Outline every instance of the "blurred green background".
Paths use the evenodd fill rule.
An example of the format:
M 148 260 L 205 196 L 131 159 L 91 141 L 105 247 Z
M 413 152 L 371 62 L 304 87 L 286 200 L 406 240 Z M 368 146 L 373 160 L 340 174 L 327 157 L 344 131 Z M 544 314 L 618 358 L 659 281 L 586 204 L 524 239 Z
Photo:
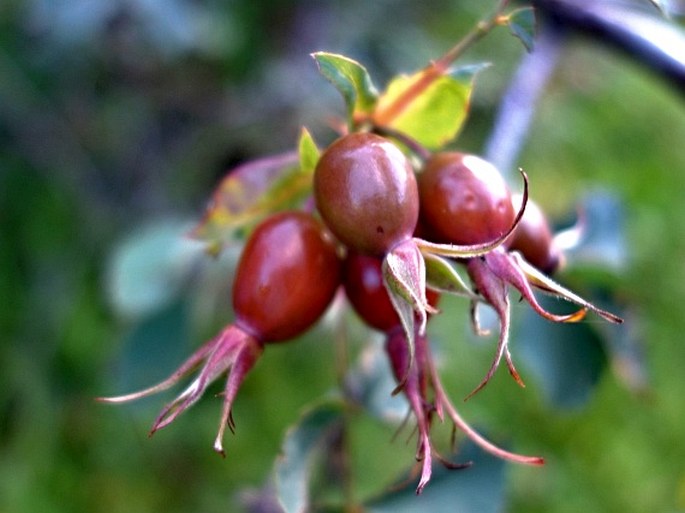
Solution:
M 180 236 L 201 216 L 211 192 L 228 168 L 247 159 L 292 149 L 301 125 L 306 125 L 322 145 L 334 137 L 328 122 L 343 111 L 337 93 L 318 75 L 309 53 L 320 50 L 343 53 L 364 62 L 379 85 L 395 73 L 415 70 L 450 47 L 491 5 L 481 0 L 379 1 L 251 0 L 6 0 L 0 4 L 0 513 L 59 512 L 242 511 L 265 481 L 287 426 L 296 420 L 302 407 L 336 386 L 336 360 L 327 325 L 294 344 L 270 349 L 247 380 L 235 406 L 237 434 L 226 438 L 226 461 L 211 451 L 220 402 L 209 394 L 171 426 L 148 440 L 146 431 L 169 394 L 118 407 L 95 403 L 93 397 L 129 392 L 165 377 L 188 353 L 230 320 L 229 293 L 235 250 L 218 261 L 198 258 L 199 248 Z M 540 104 L 520 161 L 530 177 L 532 196 L 556 218 L 567 218 L 586 191 L 608 190 L 623 204 L 626 258 L 608 281 L 635 318 L 629 336 L 641 342 L 648 387 L 633 387 L 618 367 L 606 367 L 587 401 L 570 408 L 550 402 L 531 371 L 527 389 L 518 389 L 504 372 L 462 408 L 464 415 L 519 451 L 546 456 L 543 469 L 507 465 L 502 512 L 685 512 L 685 343 L 685 279 L 685 106 L 683 98 L 633 63 L 587 41 L 571 40 Z M 471 50 L 461 63 L 492 62 L 478 78 L 469 121 L 458 147 L 478 153 L 488 135 L 498 102 L 524 49 L 502 28 Z M 414 444 L 391 438 L 395 429 L 359 412 L 353 421 L 352 444 L 358 499 L 381 492 L 411 461 Z M 443 361 L 442 372 L 455 401 L 477 384 L 491 357 L 492 345 L 471 343 L 464 302 L 454 298 L 442 306 L 450 315 L 431 327 Z M 516 306 L 514 316 L 524 316 L 524 306 Z

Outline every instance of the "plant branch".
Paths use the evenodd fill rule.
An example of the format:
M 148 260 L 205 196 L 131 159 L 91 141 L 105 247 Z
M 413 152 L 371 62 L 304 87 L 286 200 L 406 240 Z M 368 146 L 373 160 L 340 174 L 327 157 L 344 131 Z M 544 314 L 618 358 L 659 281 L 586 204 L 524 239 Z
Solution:
M 442 73 L 446 72 L 450 65 L 460 57 L 467 50 L 486 35 L 494 28 L 502 23 L 502 15 L 510 0 L 500 0 L 493 13 L 488 17 L 478 22 L 474 28 L 452 48 L 431 65 Z
M 556 68 L 565 40 L 562 33 L 547 26 L 543 26 L 537 35 L 534 51 L 524 56 L 504 95 L 496 114 L 493 128 L 485 145 L 484 157 L 496 166 L 507 179 L 513 179 L 512 171 L 517 168 L 517 159 L 526 140 L 536 109 L 536 105 L 551 76 Z
M 416 75 L 417 79 L 390 103 L 379 109 L 373 114 L 373 122 L 375 126 L 382 127 L 390 124 L 422 93 L 441 77 L 445 75 L 453 62 L 461 56 L 464 52 L 490 32 L 494 28 L 502 23 L 502 14 L 510 0 L 500 0 L 493 14 L 478 22 L 473 29 L 454 46 L 439 58 L 428 65 Z
M 681 96 L 685 96 L 685 33 L 678 25 L 634 8 L 618 5 L 614 2 L 600 1 L 587 3 L 575 0 L 535 0 L 533 4 L 536 10 L 549 22 L 560 28 L 576 32 L 621 51 L 659 76 L 676 89 Z

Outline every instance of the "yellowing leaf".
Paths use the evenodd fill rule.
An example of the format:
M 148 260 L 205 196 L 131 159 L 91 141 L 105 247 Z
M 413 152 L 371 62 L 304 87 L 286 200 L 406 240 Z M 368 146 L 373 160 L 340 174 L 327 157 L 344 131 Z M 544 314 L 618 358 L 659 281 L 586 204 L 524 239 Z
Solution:
M 255 160 L 242 165 L 229 172 L 216 189 L 203 218 L 191 233 L 193 237 L 208 243 L 208 252 L 215 254 L 219 253 L 223 245 L 234 239 L 237 230 L 251 227 L 267 215 L 280 210 L 295 207 L 310 194 L 313 169 L 302 169 L 298 163 L 298 156 L 294 151 L 279 155 Z
M 380 97 L 372 119 L 376 125 L 398 131 L 410 137 L 429 149 L 438 149 L 454 139 L 463 125 L 467 116 L 472 88 L 472 80 L 462 80 L 445 74 L 430 67 L 409 76 L 399 76 L 392 80 L 387 89 Z

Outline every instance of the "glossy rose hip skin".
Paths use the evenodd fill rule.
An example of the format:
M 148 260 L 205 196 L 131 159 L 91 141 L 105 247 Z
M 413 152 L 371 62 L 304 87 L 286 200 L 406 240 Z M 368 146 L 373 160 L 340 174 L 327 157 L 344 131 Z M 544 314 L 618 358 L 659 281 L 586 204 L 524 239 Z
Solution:
M 340 282 L 341 267 L 334 243 L 323 231 L 320 223 L 309 215 L 301 212 L 290 212 L 271 217 L 257 229 L 246 245 L 236 272 L 233 294 L 233 305 L 236 316 L 236 324 L 252 334 L 262 342 L 277 342 L 292 338 L 305 331 L 319 318 L 330 302 Z
M 347 246 L 365 254 L 383 256 L 396 244 L 411 238 L 417 223 L 419 213 L 418 192 L 414 172 L 407 158 L 393 143 L 383 137 L 369 133 L 353 133 L 342 137 L 331 144 L 321 156 L 314 173 L 314 193 L 317 207 L 328 227 Z
M 560 264 L 561 258 L 561 253 L 558 248 L 554 246 L 552 231 L 546 216 L 539 206 L 533 201 L 529 200 L 524 214 L 512 237 L 505 243 L 510 251 L 519 251 L 528 262 L 546 274 L 552 274 Z M 521 200 L 519 195 L 513 195 L 513 206 L 519 205 Z
M 497 169 L 493 165 L 477 156 L 454 152 L 440 152 L 428 160 L 418 177 L 418 181 L 421 209 L 421 220 L 429 235 L 437 242 L 457 244 L 477 244 L 496 239 L 505 233 L 515 221 L 516 213 L 513 207 L 509 188 Z

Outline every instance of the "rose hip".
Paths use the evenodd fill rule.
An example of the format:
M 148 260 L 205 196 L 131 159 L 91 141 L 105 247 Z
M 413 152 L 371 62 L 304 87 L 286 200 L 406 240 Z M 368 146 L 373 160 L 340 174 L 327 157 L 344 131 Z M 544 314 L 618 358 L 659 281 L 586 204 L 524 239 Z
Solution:
M 344 136 L 332 143 L 321 156 L 314 173 L 314 192 L 317 208 L 329 228 L 345 245 L 362 253 L 379 256 L 383 256 L 397 244 L 411 238 L 417 223 L 419 212 L 419 200 L 415 175 L 408 159 L 391 141 L 371 133 L 353 133 Z
M 227 373 L 220 425 L 213 449 L 223 455 L 223 434 L 226 427 L 234 429 L 231 411 L 233 401 L 244 379 L 261 355 L 265 344 L 284 341 L 303 333 L 320 317 L 332 300 L 341 278 L 341 265 L 334 242 L 316 219 L 304 212 L 286 212 L 270 216 L 256 228 L 247 242 L 239 262 L 233 287 L 233 298 L 236 321 L 195 352 L 166 380 L 145 390 L 117 397 L 101 398 L 101 401 L 115 403 L 130 401 L 168 389 L 203 363 L 195 380 L 171 402 L 164 407 L 152 426 L 151 434 L 168 425 L 179 415 L 199 400 L 208 386 L 222 374 Z
M 477 156 L 456 152 L 442 152 L 436 154 L 428 160 L 418 178 L 422 222 L 433 240 L 437 242 L 468 245 L 482 243 L 496 239 L 505 233 L 515 223 L 516 213 L 513 207 L 510 190 L 498 170 L 490 163 Z

